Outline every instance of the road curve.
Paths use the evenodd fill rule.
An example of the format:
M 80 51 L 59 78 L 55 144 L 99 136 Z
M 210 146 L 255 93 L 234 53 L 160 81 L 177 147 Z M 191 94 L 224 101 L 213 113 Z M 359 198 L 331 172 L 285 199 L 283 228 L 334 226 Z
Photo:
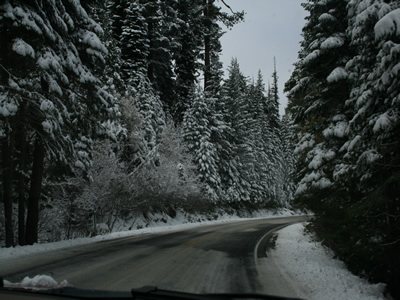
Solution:
M 82 246 L 58 250 L 2 263 L 1 274 L 6 280 L 17 282 L 26 276 L 33 276 L 39 274 L 50 274 L 58 281 L 66 280 L 75 287 L 88 289 L 117 290 L 124 291 L 152 284 L 162 289 L 198 293 L 259 293 L 292 297 L 296 296 L 290 288 L 290 284 L 279 277 L 279 267 L 266 256 L 269 233 L 288 224 L 305 221 L 306 217 L 290 217 L 267 219 L 244 220 L 214 225 L 205 225 L 194 228 L 166 233 L 149 234 L 99 242 Z

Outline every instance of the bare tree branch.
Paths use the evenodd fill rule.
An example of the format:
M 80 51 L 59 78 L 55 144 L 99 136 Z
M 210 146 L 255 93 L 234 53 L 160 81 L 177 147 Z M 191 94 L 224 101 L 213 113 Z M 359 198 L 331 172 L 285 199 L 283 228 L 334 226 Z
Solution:
M 236 14 L 228 4 L 223 0 L 220 1 L 234 14 Z

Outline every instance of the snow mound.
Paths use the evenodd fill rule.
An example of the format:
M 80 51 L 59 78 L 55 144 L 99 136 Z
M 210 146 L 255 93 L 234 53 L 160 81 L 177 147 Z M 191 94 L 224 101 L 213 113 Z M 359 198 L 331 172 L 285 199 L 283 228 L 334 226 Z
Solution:
M 71 287 L 71 285 L 65 280 L 59 283 L 52 278 L 51 276 L 45 275 L 37 275 L 32 278 L 28 277 L 26 277 L 19 283 L 12 283 L 8 281 L 4 282 L 5 287 L 14 287 L 30 289 L 55 289 L 67 287 Z
M 383 294 L 384 284 L 371 284 L 349 272 L 343 262 L 333 258 L 333 253 L 318 242 L 313 241 L 311 237 L 304 232 L 304 224 L 296 224 L 287 227 L 280 231 L 276 243 L 276 249 L 273 253 L 274 258 L 281 262 L 283 276 L 288 277 L 299 297 L 311 300 L 316 299 L 320 300 L 337 299 L 368 300 L 385 299 Z

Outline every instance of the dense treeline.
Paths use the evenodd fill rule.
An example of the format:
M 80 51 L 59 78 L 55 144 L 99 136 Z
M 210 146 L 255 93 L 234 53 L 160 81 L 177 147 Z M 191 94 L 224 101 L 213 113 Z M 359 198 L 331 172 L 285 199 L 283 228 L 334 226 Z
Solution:
M 400 92 L 399 72 L 400 60 L 400 1 L 334 0 L 326 1 L 310 0 L 302 5 L 310 13 L 303 31 L 304 38 L 295 71 L 286 86 L 290 100 L 288 111 L 299 129 L 299 141 L 295 150 L 298 157 L 296 171 L 298 187 L 296 193 L 296 201 L 311 208 L 316 214 L 314 227 L 328 245 L 345 261 L 353 271 L 377 282 L 387 282 L 395 297 L 400 297 L 399 283 L 400 273 L 400 206 L 399 202 L 400 184 L 400 128 L 399 124 Z
M 0 10 L 0 93 L 1 185 L 2 195 L 0 239 L 5 246 L 21 245 L 93 234 L 93 222 L 106 224 L 110 230 L 120 219 L 133 223 L 138 215 L 162 212 L 174 216 L 178 210 L 193 212 L 221 209 L 249 210 L 269 207 L 288 206 L 294 189 L 290 179 L 293 144 L 289 142 L 293 132 L 290 120 L 280 120 L 278 109 L 277 72 L 272 73 L 272 86 L 266 90 L 261 73 L 252 81 L 242 74 L 237 61 L 233 59 L 225 81 L 220 60 L 222 26 L 230 27 L 243 20 L 244 13 L 223 13 L 215 0 L 149 0 L 73 1 L 69 0 L 37 1 L 1 1 Z

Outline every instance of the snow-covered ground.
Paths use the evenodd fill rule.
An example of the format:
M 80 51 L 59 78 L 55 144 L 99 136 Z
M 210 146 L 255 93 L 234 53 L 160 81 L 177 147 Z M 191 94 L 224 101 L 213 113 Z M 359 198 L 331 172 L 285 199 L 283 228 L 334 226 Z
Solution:
M 296 224 L 286 227 L 279 231 L 275 250 L 271 251 L 268 255 L 274 259 L 281 268 L 282 276 L 289 282 L 293 284 L 292 287 L 298 296 L 305 299 L 314 300 L 331 300 L 346 299 L 359 300 L 386 299 L 383 294 L 384 284 L 371 284 L 349 272 L 343 262 L 333 258 L 333 253 L 319 242 L 315 242 L 311 236 L 304 231 L 305 224 Z

